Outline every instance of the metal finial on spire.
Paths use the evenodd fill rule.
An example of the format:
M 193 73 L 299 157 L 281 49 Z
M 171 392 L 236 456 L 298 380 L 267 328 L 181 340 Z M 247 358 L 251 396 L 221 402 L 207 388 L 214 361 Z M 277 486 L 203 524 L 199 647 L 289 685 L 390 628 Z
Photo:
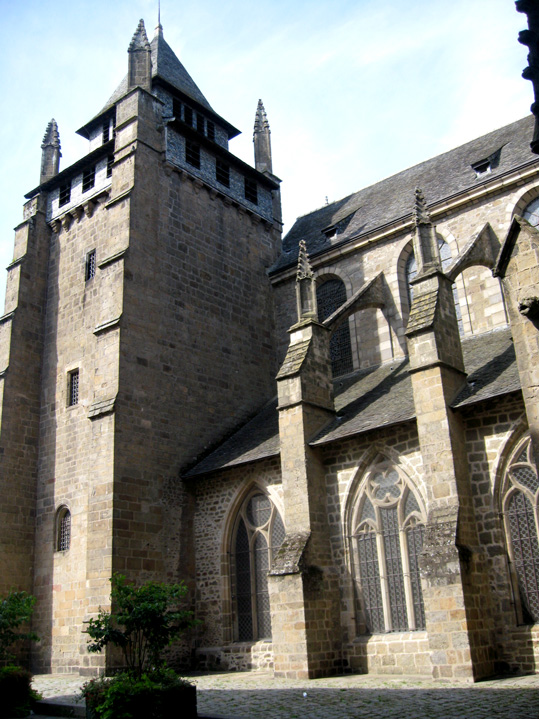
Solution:
M 160 4 L 161 6 L 160 0 L 158 0 L 158 23 L 155 30 L 157 35 L 163 36 L 163 28 L 161 22 L 161 11 Z

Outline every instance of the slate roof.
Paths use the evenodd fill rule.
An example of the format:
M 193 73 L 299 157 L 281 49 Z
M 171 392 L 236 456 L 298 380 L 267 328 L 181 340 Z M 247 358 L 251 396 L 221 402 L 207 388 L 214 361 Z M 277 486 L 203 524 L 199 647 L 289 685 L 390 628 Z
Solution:
M 150 43 L 151 51 L 152 78 L 158 77 L 164 80 L 208 109 L 212 110 L 211 106 L 168 44 L 165 40 L 161 31 L 158 31 Z M 127 91 L 127 74 L 122 81 L 99 114 L 100 115 L 115 104 Z
M 311 258 L 329 249 L 402 219 L 411 218 L 414 204 L 414 191 L 417 186 L 422 189 L 430 207 L 452 196 L 485 184 L 519 167 L 539 161 L 536 155 L 531 154 L 530 146 L 534 125 L 534 118 L 532 115 L 490 133 L 457 148 L 421 163 L 313 212 L 298 218 L 283 240 L 283 252 L 269 273 L 273 274 L 295 265 L 297 261 L 299 240 L 305 240 L 308 253 Z M 490 157 L 491 172 L 478 176 L 471 166 Z M 324 230 L 338 225 L 342 233 L 331 241 L 324 235 Z
M 151 50 L 151 72 L 153 80 L 158 78 L 190 98 L 207 110 L 222 122 L 223 126 L 227 128 L 230 137 L 236 136 L 240 132 L 216 113 L 176 55 L 164 39 L 162 29 L 159 29 L 150 44 Z M 126 74 L 105 105 L 95 117 L 76 132 L 87 137 L 88 130 L 94 122 L 114 106 L 117 101 L 128 92 L 128 79 Z
M 415 414 L 408 358 L 363 370 L 334 380 L 336 417 L 311 441 L 311 445 L 322 445 L 366 432 L 415 419 Z M 508 327 L 462 340 L 462 344 L 468 383 L 451 405 L 457 410 L 499 396 L 521 390 L 511 334 Z M 279 455 L 279 445 L 277 402 L 275 398 L 256 416 L 187 473 L 187 478 Z

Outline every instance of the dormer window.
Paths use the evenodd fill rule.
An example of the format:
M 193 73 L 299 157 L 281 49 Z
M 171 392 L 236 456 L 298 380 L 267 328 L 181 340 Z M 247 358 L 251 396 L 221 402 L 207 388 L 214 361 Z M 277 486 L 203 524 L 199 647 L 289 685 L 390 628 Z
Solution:
M 95 183 L 95 172 L 96 168 L 93 166 L 83 172 L 82 189 L 83 193 L 89 190 L 94 187 Z
M 472 168 L 475 172 L 477 177 L 487 174 L 491 172 L 491 161 L 488 159 L 472 164 Z
M 59 206 L 61 207 L 69 203 L 71 198 L 70 199 L 71 191 L 71 183 L 70 181 L 60 186 L 59 195 Z
M 475 162 L 471 163 L 471 167 L 475 173 L 477 177 L 481 177 L 490 173 L 498 167 L 501 156 L 502 146 L 486 157 Z

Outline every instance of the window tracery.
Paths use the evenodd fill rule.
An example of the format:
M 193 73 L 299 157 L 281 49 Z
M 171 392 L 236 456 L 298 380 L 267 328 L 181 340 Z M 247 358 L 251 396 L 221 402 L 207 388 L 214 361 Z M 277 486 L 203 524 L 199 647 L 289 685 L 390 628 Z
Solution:
M 425 617 L 419 570 L 419 558 L 423 545 L 424 519 L 417 496 L 394 465 L 387 460 L 381 460 L 371 470 L 358 501 L 352 524 L 351 546 L 358 599 L 365 629 L 370 633 L 375 633 L 425 628 Z
M 281 545 L 285 535 L 284 525 L 277 509 L 268 496 L 257 490 L 248 496 L 240 508 L 232 541 L 231 553 L 233 558 L 232 591 L 235 606 L 236 636 L 239 641 L 250 641 L 271 638 L 271 622 L 267 575 L 273 559 L 273 555 Z
M 330 352 L 333 375 L 338 376 L 353 371 L 353 366 L 350 329 L 347 320 L 333 332 L 330 342 Z M 317 287 L 318 320 L 322 322 L 334 313 L 346 300 L 346 289 L 341 279 L 333 278 L 325 281 Z
M 519 622 L 527 624 L 539 621 L 539 480 L 532 452 L 531 438 L 528 433 L 518 444 L 510 457 L 504 477 L 502 500 L 502 509 L 509 556 L 510 570 L 517 602 L 517 611 Z

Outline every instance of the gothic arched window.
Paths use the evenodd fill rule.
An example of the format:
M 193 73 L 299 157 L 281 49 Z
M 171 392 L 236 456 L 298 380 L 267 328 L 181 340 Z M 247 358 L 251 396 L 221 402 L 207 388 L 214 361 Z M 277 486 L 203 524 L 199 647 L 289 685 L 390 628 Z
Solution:
M 238 641 L 248 641 L 271 638 L 271 621 L 267 577 L 272 561 L 274 552 L 280 547 L 285 535 L 284 525 L 278 511 L 268 496 L 259 491 L 249 495 L 240 508 L 232 541 L 231 554 L 233 559 L 232 590 L 235 605 L 236 623 L 236 633 Z
M 539 481 L 532 453 L 531 437 L 527 434 L 519 443 L 509 459 L 503 482 L 502 507 L 508 550 L 511 574 L 517 599 L 517 610 L 519 621 L 526 624 L 539 622 L 539 544 L 538 539 L 539 521 Z
M 531 201 L 526 207 L 523 212 L 523 216 L 532 226 L 537 227 L 539 224 L 539 197 Z
M 409 307 L 411 307 L 413 296 L 413 286 L 410 282 L 417 276 L 417 264 L 413 249 L 406 263 L 406 281 L 408 292 Z M 452 261 L 451 251 L 447 242 L 439 235 L 437 235 L 439 249 L 443 272 L 451 265 Z M 456 315 L 460 334 L 462 335 L 464 331 L 459 298 L 457 289 L 454 283 L 452 287 Z
M 352 522 L 351 545 L 360 614 L 363 618 L 362 624 L 368 633 L 425 629 L 425 614 L 420 580 L 418 560 L 423 545 L 424 515 L 416 495 L 393 464 L 382 458 L 371 470 L 357 503 Z
M 348 321 L 346 321 L 333 332 L 330 342 L 330 352 L 333 375 L 337 376 L 353 371 L 353 365 L 350 332 Z M 318 318 L 321 323 L 337 310 L 347 299 L 344 283 L 338 279 L 328 279 L 316 288 L 318 311 Z
M 67 551 L 70 547 L 71 533 L 71 515 L 69 509 L 64 506 L 58 509 L 56 516 L 56 530 L 55 549 L 59 552 Z

